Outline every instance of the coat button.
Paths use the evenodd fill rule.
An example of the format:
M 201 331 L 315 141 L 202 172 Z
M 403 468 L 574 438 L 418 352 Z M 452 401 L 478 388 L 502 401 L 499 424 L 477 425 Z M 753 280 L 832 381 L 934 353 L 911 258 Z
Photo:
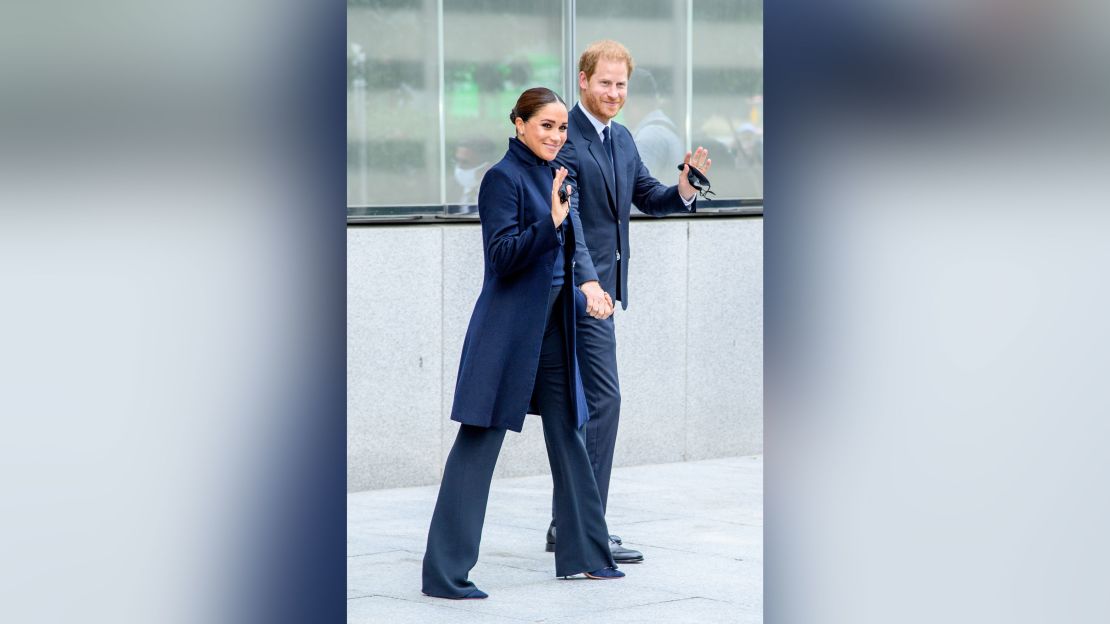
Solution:
M 619 261 L 621 257 L 620 254 L 619 250 L 617 250 L 615 255 L 617 260 Z

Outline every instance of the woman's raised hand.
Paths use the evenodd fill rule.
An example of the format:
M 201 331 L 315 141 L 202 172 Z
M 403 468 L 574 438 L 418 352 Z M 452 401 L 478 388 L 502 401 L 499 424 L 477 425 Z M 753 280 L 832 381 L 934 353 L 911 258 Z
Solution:
M 555 177 L 553 181 L 551 195 L 551 211 L 552 217 L 555 227 L 559 227 L 565 219 L 569 213 L 570 206 L 569 201 L 569 197 L 573 190 L 572 186 L 568 184 L 565 189 L 567 198 L 566 201 L 561 201 L 559 195 L 559 190 L 568 173 L 566 167 L 560 167 L 556 172 Z

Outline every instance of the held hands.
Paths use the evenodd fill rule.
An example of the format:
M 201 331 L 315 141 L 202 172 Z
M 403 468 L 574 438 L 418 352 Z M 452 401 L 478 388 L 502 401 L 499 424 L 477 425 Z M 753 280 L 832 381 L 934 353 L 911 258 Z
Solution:
M 552 206 L 551 213 L 555 227 L 559 227 L 565 219 L 569 213 L 570 206 L 569 201 L 569 196 L 573 190 L 572 186 L 568 184 L 565 189 L 565 198 L 560 198 L 560 186 L 568 174 L 566 167 L 560 167 L 557 171 L 552 185 L 551 196 L 551 202 Z
M 614 308 L 612 300 L 607 292 L 604 292 L 601 288 L 598 281 L 594 280 L 583 283 L 580 288 L 586 297 L 587 314 L 596 319 L 603 320 L 612 315 Z
M 679 193 L 685 202 L 693 199 L 698 191 L 688 182 L 687 176 L 691 165 L 703 173 L 707 173 L 711 165 L 712 161 L 708 157 L 708 151 L 699 145 L 692 157 L 690 152 L 687 152 L 683 161 L 684 165 L 679 177 L 678 188 Z

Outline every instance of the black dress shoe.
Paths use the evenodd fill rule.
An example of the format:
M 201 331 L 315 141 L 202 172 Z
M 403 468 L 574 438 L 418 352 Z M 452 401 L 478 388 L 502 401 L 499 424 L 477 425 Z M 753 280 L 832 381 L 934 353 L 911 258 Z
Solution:
M 619 542 L 610 539 L 610 548 L 614 561 L 619 564 L 636 563 L 642 562 L 644 558 L 642 553 L 638 551 L 623 547 Z
M 635 550 L 623 547 L 620 536 L 610 535 L 610 549 L 615 562 L 619 564 L 622 563 L 638 563 L 644 560 L 643 554 Z M 549 525 L 546 537 L 545 552 L 555 552 L 556 534 L 556 529 L 554 525 Z

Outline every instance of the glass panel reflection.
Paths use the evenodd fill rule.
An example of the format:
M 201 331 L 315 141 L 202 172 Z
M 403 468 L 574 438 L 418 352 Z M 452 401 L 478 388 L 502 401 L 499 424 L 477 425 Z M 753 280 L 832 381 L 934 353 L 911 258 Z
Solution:
M 444 3 L 444 36 L 445 68 L 444 95 L 447 166 L 445 188 L 449 214 L 475 212 L 478 188 L 485 171 L 504 155 L 514 130 L 508 115 L 522 91 L 535 86 L 549 87 L 565 97 L 562 91 L 562 4 L 545 0 L 454 0 Z
M 438 115 L 439 99 L 437 23 L 437 3 L 433 0 L 347 0 L 347 206 L 439 204 L 441 167 Z
M 763 12 L 761 0 L 699 0 L 693 3 L 692 44 L 693 58 L 691 144 L 708 148 L 713 162 L 709 177 L 719 198 L 763 198 Z

